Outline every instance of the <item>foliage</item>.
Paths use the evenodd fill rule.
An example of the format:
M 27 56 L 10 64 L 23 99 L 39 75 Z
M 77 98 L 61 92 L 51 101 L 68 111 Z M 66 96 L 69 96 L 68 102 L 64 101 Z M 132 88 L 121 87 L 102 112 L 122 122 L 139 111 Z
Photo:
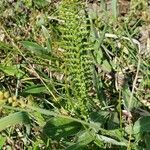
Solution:
M 149 7 L 146 0 L 140 1 L 131 0 L 131 2 L 122 0 L 98 1 L 60 0 L 62 1 L 36 0 L 19 0 L 15 1 L 11 0 L 2 0 L 0 3 L 0 105 L 0 149 L 41 149 L 65 149 L 69 150 L 74 149 L 123 149 L 150 149 L 149 135 L 150 131 L 149 125 L 150 123 L 149 110 L 150 106 L 149 102 L 150 94 L 149 96 L 150 87 L 149 56 L 150 52 L 149 47 L 150 43 L 149 36 Z
M 67 99 L 68 110 L 73 112 L 74 114 L 74 109 L 78 113 L 84 115 L 82 116 L 87 115 L 88 111 L 87 108 L 90 103 L 92 97 L 89 96 L 90 89 L 92 89 L 92 74 L 93 70 L 92 61 L 91 54 L 92 56 L 92 50 L 89 39 L 89 33 L 90 31 L 88 29 L 90 25 L 88 24 L 89 20 L 90 19 L 86 18 L 85 9 L 79 1 L 70 1 L 70 5 L 68 5 L 68 1 L 62 1 L 62 4 L 60 5 L 59 14 L 59 19 L 62 20 L 62 24 L 59 28 L 61 36 L 60 35 L 61 38 L 60 45 L 63 50 L 64 48 L 64 63 L 65 67 L 64 70 L 66 86 L 66 96 L 68 100 Z M 82 10 L 83 12 L 80 11 Z

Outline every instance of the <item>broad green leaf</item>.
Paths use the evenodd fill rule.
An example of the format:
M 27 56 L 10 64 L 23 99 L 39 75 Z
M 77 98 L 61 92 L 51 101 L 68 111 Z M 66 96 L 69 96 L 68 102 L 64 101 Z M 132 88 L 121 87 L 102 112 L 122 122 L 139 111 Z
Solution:
M 144 132 L 150 132 L 150 116 L 144 116 L 142 117 L 136 121 L 133 128 L 134 134 L 142 133 L 141 134 Z
M 14 113 L 9 115 L 5 117 L 0 119 L 0 131 L 1 131 L 7 128 L 8 127 L 12 126 L 13 125 L 22 124 L 29 125 L 30 124 L 30 120 L 28 114 L 25 112 L 16 112 L 18 113 Z
M 101 111 L 97 112 L 94 112 L 90 114 L 91 123 L 92 122 L 96 123 L 100 126 L 103 126 L 106 122 L 108 118 L 109 112 L 107 111 Z
M 23 41 L 22 43 L 25 48 L 29 50 L 31 50 L 31 52 L 38 56 L 42 59 L 51 59 L 50 55 L 45 48 L 41 46 L 36 43 L 27 41 Z
M 58 117 L 54 117 L 50 119 L 46 124 L 43 129 L 43 133 L 49 137 L 51 137 L 53 139 L 61 139 L 62 137 L 65 138 L 72 135 L 76 134 L 81 128 L 81 124 L 77 122 L 73 121 L 72 120 Z
M 39 53 L 46 53 L 46 49 L 34 42 L 26 41 L 24 41 L 22 42 L 24 47 L 31 50 L 32 51 L 36 53 L 36 52 Z
M 57 118 L 61 118 L 65 120 L 69 120 L 73 122 L 76 122 L 81 125 L 87 126 L 95 130 L 101 131 L 102 132 L 106 134 L 107 135 L 112 136 L 116 136 L 114 135 L 118 134 L 118 130 L 106 130 L 102 128 L 96 123 L 90 122 L 90 123 L 83 120 L 79 119 L 64 115 L 59 114 L 54 112 L 55 111 L 50 111 L 48 110 L 35 107 L 27 105 L 27 108 L 33 111 L 36 111 L 42 114 L 49 116 L 54 116 L 55 118 L 59 117 Z

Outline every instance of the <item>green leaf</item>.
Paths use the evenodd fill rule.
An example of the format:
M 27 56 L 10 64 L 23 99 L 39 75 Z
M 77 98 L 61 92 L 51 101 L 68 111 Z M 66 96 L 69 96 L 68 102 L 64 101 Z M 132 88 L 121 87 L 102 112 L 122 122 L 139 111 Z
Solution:
M 30 50 L 36 54 L 37 53 L 42 53 L 40 54 L 45 53 L 46 53 L 46 49 L 34 42 L 26 41 L 24 41 L 22 42 L 24 47 Z
M 108 111 L 97 111 L 99 112 L 94 112 L 90 114 L 90 118 L 92 122 L 97 123 L 101 126 L 105 124 L 107 120 L 109 113 Z
M 25 112 L 16 112 L 18 113 L 14 113 L 9 115 L 5 117 L 0 119 L 0 131 L 1 131 L 13 125 L 19 124 L 23 124 L 28 125 L 30 124 L 30 120 L 28 114 Z
M 150 150 L 150 141 L 149 138 L 150 140 L 150 135 L 148 134 L 146 134 L 145 137 L 146 150 Z
M 15 76 L 19 78 L 25 74 L 25 73 L 18 68 L 17 65 L 7 66 L 3 66 L 5 65 L 0 64 L 0 70 L 7 74 L 7 75 L 11 76 Z
M 107 72 L 111 72 L 112 68 L 110 64 L 107 60 L 104 60 L 102 64 L 102 69 Z
M 134 134 L 136 134 L 141 133 L 141 134 L 145 132 L 150 132 L 150 116 L 144 116 L 142 117 L 136 121 L 133 128 Z
M 39 85 L 36 86 L 36 85 L 32 86 L 31 86 L 25 89 L 24 91 L 25 93 L 36 94 L 44 93 L 48 93 L 47 88 L 45 86 Z
M 121 133 L 117 130 L 106 130 L 102 128 L 96 123 L 90 122 L 90 123 L 83 120 L 79 119 L 64 115 L 59 114 L 54 112 L 55 111 L 50 111 L 46 109 L 43 109 L 27 105 L 27 107 L 29 110 L 36 111 L 42 114 L 49 116 L 59 117 L 65 120 L 67 119 L 68 120 L 79 123 L 81 127 L 81 125 L 87 126 L 95 130 L 101 131 L 102 132 L 110 136 L 115 136 L 116 134 L 118 138 L 118 132 Z
M 40 27 L 41 26 L 45 24 L 45 20 L 44 15 L 40 15 L 36 21 L 36 25 Z
M 118 14 L 117 9 L 117 0 L 112 0 L 112 12 L 114 19 L 116 19 Z
M 98 64 L 101 64 L 103 56 L 103 54 L 100 48 L 99 50 L 96 54 L 96 59 Z
M 3 137 L 1 134 L 0 137 L 0 148 L 1 150 L 4 144 L 5 144 L 6 138 L 7 137 Z
M 82 133 L 78 138 L 77 142 L 66 148 L 66 150 L 80 150 L 85 147 L 94 140 L 95 136 L 94 138 L 94 133 L 91 131 L 92 132 L 86 131 Z
M 29 50 L 31 50 L 31 52 L 43 59 L 51 59 L 50 55 L 45 48 L 41 46 L 36 43 L 27 41 L 23 41 L 22 43 L 25 48 Z
M 107 122 L 109 122 L 107 126 L 107 129 L 111 130 L 116 129 L 120 128 L 119 127 L 119 122 L 118 113 L 116 112 L 111 112 L 108 119 L 107 118 Z
M 41 116 L 43 115 L 38 112 L 34 112 L 33 111 L 32 116 L 34 119 L 35 121 L 36 119 L 37 124 L 42 127 L 45 125 L 45 120 L 43 116 Z
M 52 0 L 37 0 L 34 2 L 37 7 L 40 8 L 46 7 L 51 1 Z
M 136 97 L 134 95 L 131 101 L 130 103 L 129 100 L 131 96 L 131 92 L 129 88 L 129 85 L 128 84 L 124 86 L 122 92 L 124 106 L 128 109 L 126 110 L 132 110 L 133 108 L 137 108 L 139 104 L 139 103 Z
M 126 143 L 118 141 L 112 138 L 101 135 L 96 134 L 96 141 L 98 141 L 111 144 L 116 145 L 122 146 L 126 146 Z
M 46 43 L 48 52 L 51 52 L 52 51 L 52 47 L 51 40 L 48 30 L 43 26 L 42 25 L 42 29 L 45 39 L 46 37 Z
M 51 137 L 53 139 L 61 139 L 63 136 L 63 138 L 76 134 L 81 128 L 81 124 L 77 122 L 73 121 L 72 120 L 58 117 L 53 117 L 53 118 L 49 120 L 46 124 L 43 129 L 43 133 L 49 137 Z

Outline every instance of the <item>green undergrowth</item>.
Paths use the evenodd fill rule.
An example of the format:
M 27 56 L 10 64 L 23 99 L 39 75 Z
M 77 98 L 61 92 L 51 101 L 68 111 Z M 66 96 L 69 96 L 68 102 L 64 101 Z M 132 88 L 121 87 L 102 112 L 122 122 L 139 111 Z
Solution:
M 0 98 L 0 149 L 16 149 L 19 147 L 22 149 L 58 149 L 74 150 L 85 149 L 116 149 L 121 150 L 130 149 L 137 150 L 150 148 L 149 136 L 150 128 L 149 105 L 150 77 L 149 66 L 150 62 L 149 58 L 150 54 L 149 47 L 150 42 L 149 35 L 149 7 L 147 1 L 135 1 L 118 3 L 116 0 L 110 0 L 108 3 L 102 0 L 94 2 L 74 0 L 51 1 L 45 0 L 29 1 L 25 0 L 17 1 L 10 1 L 2 0 L 0 4 Z

